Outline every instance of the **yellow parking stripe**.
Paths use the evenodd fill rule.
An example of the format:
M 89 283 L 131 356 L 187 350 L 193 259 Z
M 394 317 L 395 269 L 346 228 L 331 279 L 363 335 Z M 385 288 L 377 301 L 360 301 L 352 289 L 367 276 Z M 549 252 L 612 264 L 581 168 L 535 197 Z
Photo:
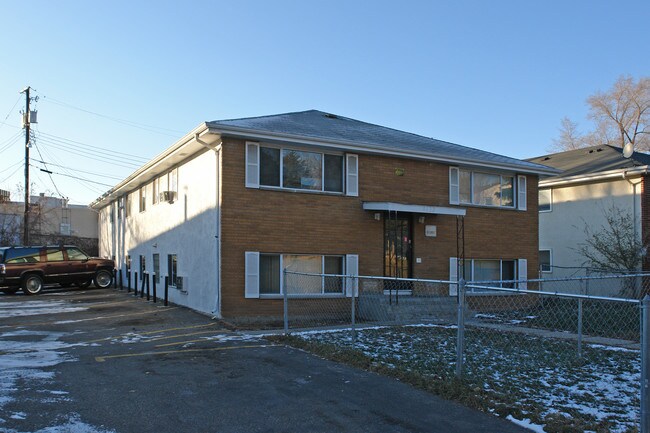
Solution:
M 238 349 L 253 348 L 274 347 L 277 345 L 268 345 L 250 345 L 234 346 L 199 349 L 191 349 L 167 351 L 155 352 L 147 352 L 126 354 L 102 356 L 95 357 L 96 362 L 104 362 L 108 359 L 125 358 L 134 357 L 149 356 L 171 354 L 178 354 L 195 352 L 218 351 Z
M 161 344 L 153 346 L 157 348 L 162 347 L 166 347 L 170 346 L 188 344 L 188 343 L 203 342 L 215 341 L 216 340 L 205 339 L 207 338 L 203 338 L 201 339 L 187 340 L 185 341 L 169 343 Z
M 216 331 L 214 330 L 209 330 L 207 331 L 202 331 L 193 333 L 183 334 L 169 335 L 161 337 L 153 338 L 146 340 L 146 341 L 150 342 L 167 339 L 171 339 L 179 337 L 184 337 L 197 335 L 204 334 L 213 333 Z M 222 332 L 220 329 L 218 332 Z

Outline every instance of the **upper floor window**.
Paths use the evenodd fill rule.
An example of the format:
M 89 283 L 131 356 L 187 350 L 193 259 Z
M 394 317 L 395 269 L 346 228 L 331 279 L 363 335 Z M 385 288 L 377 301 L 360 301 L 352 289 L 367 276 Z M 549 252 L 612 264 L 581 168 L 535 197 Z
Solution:
M 144 186 L 140 188 L 139 193 L 139 211 L 143 213 L 146 209 L 146 186 Z
M 521 210 L 526 210 L 526 177 L 491 173 L 476 172 L 455 167 L 450 167 L 450 174 L 449 187 L 451 204 L 466 204 L 482 206 L 513 208 L 517 207 Z
M 307 151 L 281 147 L 261 146 L 256 143 L 246 143 L 246 186 L 256 188 L 261 186 L 300 190 L 342 193 L 349 195 L 358 195 L 358 160 L 357 155 L 346 155 Z
M 552 189 L 545 189 L 543 190 L 539 190 L 539 206 L 538 208 L 539 212 L 550 212 L 552 209 Z

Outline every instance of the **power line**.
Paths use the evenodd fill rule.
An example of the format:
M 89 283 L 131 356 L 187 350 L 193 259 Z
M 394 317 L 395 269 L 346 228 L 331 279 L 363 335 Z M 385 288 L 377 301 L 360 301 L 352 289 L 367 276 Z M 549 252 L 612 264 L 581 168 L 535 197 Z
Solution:
M 59 143 L 50 140 L 46 138 L 41 138 L 41 141 L 45 142 L 51 147 L 89 159 L 105 163 L 108 163 L 132 170 L 137 168 L 140 166 L 137 164 L 131 163 L 121 160 L 107 156 L 101 155 L 96 155 L 92 153 L 76 148 L 72 146 Z
M 0 182 L 0 183 L 4 183 L 5 182 L 9 179 L 16 174 L 21 167 L 21 165 L 18 165 L 18 166 L 11 174 L 1 181 Z
M 184 133 L 183 132 L 171 129 L 144 124 L 128 120 L 106 115 L 85 109 L 73 105 L 42 94 L 41 95 L 43 100 L 61 106 L 73 109 L 103 118 L 128 126 L 159 134 L 177 138 Z M 174 135 L 162 131 L 174 132 Z
M 17 163 L 12 164 L 6 168 L 2 170 L 0 170 L 0 174 L 1 173 L 5 172 L 9 170 L 17 165 L 22 164 L 23 161 L 22 158 L 21 159 L 16 162 Z
M 18 103 L 22 98 L 23 97 L 19 95 L 18 98 L 11 109 L 9 111 L 2 122 L 0 122 L 0 127 L 4 125 L 9 125 L 5 123 L 15 108 Z M 10 124 L 9 126 L 11 126 Z
M 0 145 L 0 153 L 1 153 L 8 149 L 13 145 L 21 138 L 22 134 L 20 131 L 19 133 L 10 138 L 4 142 Z
M 58 188 L 52 177 L 51 173 L 48 171 L 48 175 L 56 191 L 61 198 L 65 198 Z M 39 148 L 36 140 L 34 140 L 34 145 L 41 159 L 43 159 L 43 157 Z M 48 169 L 48 168 L 46 164 L 44 163 L 43 163 L 46 169 Z
M 129 157 L 134 159 L 138 159 L 144 162 L 149 161 L 149 158 L 139 156 L 122 152 L 112 150 L 108 150 L 104 148 L 73 140 L 51 134 L 46 133 L 39 130 L 39 134 L 44 136 L 54 141 L 60 142 L 64 144 L 73 145 L 82 145 L 89 148 L 96 149 L 101 153 L 105 153 L 111 155 L 117 154 Z
M 113 185 L 103 183 L 95 181 L 90 180 L 85 178 L 61 173 L 42 169 L 36 166 L 30 164 L 30 166 L 37 168 L 41 171 L 45 172 L 49 174 L 54 174 L 79 180 L 108 187 L 112 187 Z
M 121 180 L 124 178 L 122 177 L 105 174 L 88 171 L 81 170 L 76 168 L 66 166 L 44 161 L 31 158 L 32 161 L 44 164 L 47 169 L 47 165 L 73 170 L 77 172 L 89 174 L 96 176 L 101 177 L 117 180 Z
M 95 194 L 101 194 L 105 191 L 102 190 L 93 185 L 88 184 L 82 181 L 81 180 L 80 185 Z M 45 146 L 42 151 L 49 157 L 47 158 L 60 163 L 62 162 L 55 154 L 50 152 Z M 61 166 L 62 170 L 70 175 L 75 175 L 62 165 Z

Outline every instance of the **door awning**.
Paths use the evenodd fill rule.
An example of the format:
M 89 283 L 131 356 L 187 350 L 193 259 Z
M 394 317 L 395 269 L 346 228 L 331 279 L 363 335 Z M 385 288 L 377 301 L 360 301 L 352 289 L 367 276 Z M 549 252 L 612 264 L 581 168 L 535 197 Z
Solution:
M 386 211 L 407 212 L 421 214 L 455 215 L 456 216 L 465 216 L 467 210 L 463 208 L 457 208 L 437 206 L 432 206 L 386 202 L 363 202 L 363 210 L 374 211 Z

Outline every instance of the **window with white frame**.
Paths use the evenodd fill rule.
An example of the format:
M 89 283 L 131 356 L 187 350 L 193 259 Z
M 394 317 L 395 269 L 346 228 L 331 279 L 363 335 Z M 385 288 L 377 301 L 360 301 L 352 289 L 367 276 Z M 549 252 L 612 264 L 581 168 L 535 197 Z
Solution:
M 130 217 L 131 216 L 132 208 L 132 194 L 127 194 L 126 197 L 125 209 L 125 213 L 126 217 Z
M 287 189 L 337 193 L 345 193 L 349 195 L 358 195 L 358 159 L 356 155 L 347 155 L 323 152 L 309 151 L 279 146 L 260 145 L 256 143 L 247 142 L 246 147 L 246 186 L 252 188 L 267 187 Z
M 351 275 L 358 275 L 358 255 L 328 255 L 263 253 L 247 252 L 245 265 L 246 281 L 246 298 L 254 298 L 283 295 L 285 290 L 288 295 L 297 296 L 352 296 L 353 291 L 356 297 L 358 283 L 352 278 L 340 277 L 347 273 Z M 283 269 L 297 274 L 287 274 L 286 281 L 283 277 Z
M 481 206 L 512 208 L 516 207 L 525 211 L 526 187 L 525 176 L 518 176 L 493 173 L 477 172 L 456 167 L 450 167 L 449 184 L 450 204 L 465 204 Z
M 139 190 L 139 212 L 144 212 L 146 209 L 146 186 L 142 186 Z
M 160 187 L 159 189 L 160 183 L 160 177 L 153 179 L 152 186 L 152 204 L 156 204 L 159 203 L 159 199 Z
M 548 250 L 539 250 L 539 263 L 540 271 L 543 272 L 552 272 L 552 254 L 550 249 L 546 249 Z
M 512 281 L 518 279 L 518 270 L 521 260 L 487 259 L 466 259 L 464 262 L 464 276 L 467 281 Z M 514 283 L 500 283 L 496 287 L 505 287 L 510 288 L 514 287 Z M 473 292 L 482 291 L 479 289 L 472 289 Z
M 552 189 L 539 189 L 539 195 L 538 208 L 539 212 L 550 212 L 552 209 Z
M 290 272 L 295 272 L 309 274 L 319 274 L 340 275 L 344 274 L 344 256 L 327 255 L 259 254 L 259 294 L 278 295 L 282 294 L 282 283 L 280 269 L 285 269 Z M 340 277 L 329 277 L 321 276 L 317 277 L 309 275 L 302 276 L 298 275 L 292 275 L 287 280 L 287 294 L 315 295 L 320 294 L 343 294 L 343 285 Z
M 178 278 L 177 269 L 177 254 L 169 254 L 167 258 L 168 258 L 168 284 L 173 287 L 177 287 L 177 276 Z

